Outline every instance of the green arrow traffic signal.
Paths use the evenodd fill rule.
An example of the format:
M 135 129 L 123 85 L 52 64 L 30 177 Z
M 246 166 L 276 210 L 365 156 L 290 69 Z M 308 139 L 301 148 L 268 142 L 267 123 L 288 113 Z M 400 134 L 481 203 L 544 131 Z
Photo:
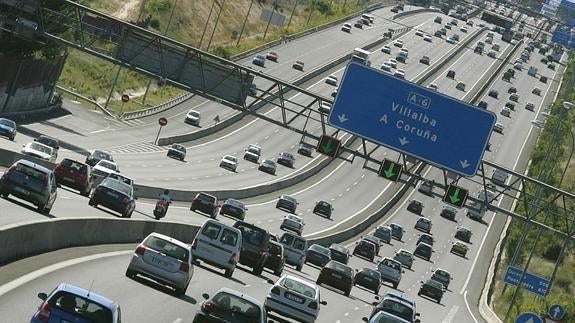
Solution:
M 383 177 L 392 181 L 397 182 L 399 179 L 402 173 L 402 165 L 390 160 L 386 159 L 385 158 L 380 167 L 378 174 L 381 177 Z
M 442 199 L 443 201 L 444 202 L 453 206 L 461 208 L 465 205 L 466 200 L 468 196 L 468 190 L 452 184 L 450 184 L 447 189 L 445 194 Z
M 317 152 L 321 153 L 333 158 L 333 157 L 337 156 L 339 149 L 341 145 L 341 141 L 339 139 L 326 135 L 321 135 L 320 139 L 316 148 Z

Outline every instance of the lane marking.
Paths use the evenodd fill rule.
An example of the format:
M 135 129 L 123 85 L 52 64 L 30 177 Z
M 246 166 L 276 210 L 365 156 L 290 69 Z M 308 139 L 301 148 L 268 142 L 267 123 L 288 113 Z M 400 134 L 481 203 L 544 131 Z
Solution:
M 457 305 L 454 305 L 448 313 L 444 320 L 443 319 L 442 323 L 451 323 L 453 319 L 454 319 L 457 312 L 459 308 Z

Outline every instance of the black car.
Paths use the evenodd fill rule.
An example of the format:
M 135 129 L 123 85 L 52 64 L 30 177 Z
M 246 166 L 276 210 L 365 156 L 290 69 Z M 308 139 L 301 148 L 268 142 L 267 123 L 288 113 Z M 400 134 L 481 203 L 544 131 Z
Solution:
M 482 101 L 479 102 L 477 106 L 479 108 L 483 109 L 487 109 L 488 105 L 488 103 L 482 100 Z
M 498 97 L 498 91 L 494 89 L 492 89 L 488 92 L 488 96 L 492 97 L 497 99 Z
M 370 268 L 365 267 L 360 269 L 356 272 L 354 281 L 354 285 L 358 285 L 366 288 L 373 291 L 376 295 L 379 294 L 381 283 L 381 274 L 377 270 Z
M 272 175 L 275 175 L 276 171 L 276 166 L 275 161 L 267 159 L 269 160 L 265 160 L 259 165 L 258 170 L 265 172 Z
M 357 255 L 365 258 L 372 262 L 373 262 L 374 259 L 376 254 L 376 248 L 374 243 L 370 241 L 364 240 L 358 241 L 353 251 L 353 255 Z
M 167 154 L 168 157 L 179 159 L 180 161 L 184 161 L 186 156 L 186 148 L 183 146 L 179 144 L 172 144 L 172 146 L 168 149 Z
M 515 104 L 511 102 L 506 102 L 505 107 L 509 108 L 509 109 L 514 111 L 515 109 Z
M 433 236 L 427 233 L 422 233 L 424 234 L 420 234 L 416 243 L 416 245 L 420 243 L 421 242 L 423 242 L 431 246 L 433 246 L 434 242 L 434 240 Z
M 277 163 L 283 165 L 287 167 L 292 168 L 294 167 L 295 158 L 292 153 L 286 152 L 281 152 L 278 157 L 277 159 Z
M 215 293 L 212 297 L 205 293 L 201 295 L 205 299 L 201 304 L 194 317 L 192 323 L 215 322 L 260 322 L 260 318 L 263 310 L 260 304 L 254 303 L 251 299 L 247 299 L 241 294 L 226 288 L 222 288 Z
M 133 191 L 133 187 L 119 180 L 112 178 L 106 178 L 93 190 L 88 203 L 91 206 L 96 207 L 100 205 L 121 213 L 122 217 L 130 218 L 135 208 L 135 200 Z
M 300 154 L 304 156 L 311 157 L 312 157 L 312 154 L 315 149 L 315 146 L 313 146 L 307 143 L 303 142 L 301 143 L 300 143 L 297 151 L 299 155 Z
M 85 163 L 93 167 L 94 166 L 102 159 L 114 162 L 113 157 L 109 154 L 105 152 L 98 150 L 94 150 L 86 159 Z
M 457 228 L 457 230 L 454 236 L 455 238 L 465 242 L 469 243 L 472 235 L 472 231 L 464 227 L 459 227 L 461 228 Z
M 232 217 L 236 218 L 240 220 L 244 220 L 245 218 L 245 212 L 247 209 L 242 201 L 237 200 L 232 198 L 228 198 L 222 205 L 220 209 L 220 214 L 223 215 L 228 215 Z
M 414 199 L 410 201 L 407 207 L 407 210 L 412 212 L 416 214 L 421 214 L 424 206 L 422 202 Z
M 332 260 L 334 260 L 344 264 L 346 264 L 349 262 L 349 258 L 351 257 L 349 250 L 347 248 L 335 243 L 329 247 Z
M 345 296 L 349 296 L 350 295 L 354 280 L 354 271 L 348 266 L 337 261 L 331 260 L 323 267 L 316 281 L 316 285 L 326 284 L 344 292 Z
M 443 284 L 435 280 L 429 279 L 425 282 L 421 281 L 422 284 L 418 292 L 419 297 L 420 296 L 424 295 L 429 297 L 433 299 L 438 303 L 440 303 L 444 293 L 444 288 Z
M 212 195 L 202 192 L 197 194 L 192 201 L 190 208 L 191 211 L 195 211 L 198 210 L 211 216 L 212 218 L 216 218 L 218 211 L 219 205 L 216 197 Z
M 432 253 L 432 246 L 424 242 L 421 242 L 416 245 L 415 251 L 414 249 L 413 255 L 427 260 L 428 261 L 430 260 Z
M 329 203 L 325 201 L 320 201 L 318 202 L 317 202 L 313 210 L 313 213 L 316 214 L 324 216 L 330 220 L 331 216 L 333 208 L 330 203 Z
M 456 219 L 457 209 L 453 207 L 448 205 L 444 205 L 441 210 L 440 215 L 441 216 L 452 221 L 455 221 Z
M 306 254 L 304 263 L 310 263 L 315 265 L 321 267 L 325 266 L 331 259 L 331 251 L 327 248 L 317 244 L 313 244 L 306 250 Z
M 404 230 L 402 226 L 394 223 L 393 223 L 389 225 L 391 227 L 392 231 L 392 237 L 397 240 L 400 241 L 402 241 Z
M 434 180 L 424 180 L 420 185 L 418 189 L 419 192 L 426 195 L 431 196 L 433 195 L 433 187 L 435 184 Z
M 281 276 L 283 269 L 285 265 L 285 259 L 283 245 L 280 243 L 270 240 L 268 244 L 268 256 L 264 264 L 264 267 L 273 270 L 274 275 Z
M 261 228 L 243 221 L 236 221 L 233 226 L 242 232 L 242 245 L 240 253 L 240 264 L 248 266 L 252 268 L 252 272 L 256 275 L 260 275 L 263 271 L 264 265 L 269 255 L 268 252 L 270 237 L 269 232 Z
M 276 204 L 276 208 L 285 210 L 286 211 L 290 213 L 295 213 L 298 204 L 299 204 L 296 199 L 288 195 L 284 195 L 280 196 Z

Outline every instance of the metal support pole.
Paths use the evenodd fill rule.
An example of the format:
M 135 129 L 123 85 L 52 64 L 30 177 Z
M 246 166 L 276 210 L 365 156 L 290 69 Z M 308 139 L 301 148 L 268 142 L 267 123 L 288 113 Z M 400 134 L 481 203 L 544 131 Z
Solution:
M 251 12 L 252 7 L 254 2 L 254 0 L 251 0 L 248 10 L 248 11 L 245 18 L 236 43 L 236 47 L 238 47 L 242 36 L 244 31 L 247 20 Z
M 218 24 L 221 13 L 223 10 L 223 6 L 225 2 L 225 0 L 223 0 L 221 5 L 218 3 L 219 10 L 214 27 L 211 34 L 206 50 L 207 51 L 209 51 L 213 37 L 214 34 Z
M 275 0 L 273 5 L 272 6 L 272 11 L 268 20 L 266 26 L 264 33 L 263 39 L 265 40 L 269 27 L 270 24 L 273 17 L 274 12 L 275 14 L 275 9 L 277 5 L 277 0 Z
M 145 5 L 147 4 L 147 0 L 143 0 L 141 5 L 139 14 L 137 22 L 140 22 L 142 18 L 143 12 L 144 14 Z
M 289 27 L 291 24 L 292 18 L 293 16 L 299 1 L 300 0 L 296 0 L 292 9 L 289 20 L 288 19 L 288 24 L 286 28 L 287 29 L 289 29 Z
M 198 49 L 202 49 L 201 48 L 203 41 L 208 25 L 209 21 L 210 21 L 214 6 L 215 6 L 215 0 L 214 0 L 212 4 L 211 8 L 209 12 L 208 19 L 207 17 L 206 22 L 200 41 L 198 47 Z
M 309 8 L 308 6 L 310 12 L 307 20 L 306 25 L 309 25 L 309 23 L 311 19 L 311 17 L 315 8 L 314 7 L 312 2 L 312 4 Z
M 174 2 L 170 15 L 166 28 L 164 32 L 164 35 L 167 35 L 169 28 L 171 24 L 172 19 L 175 11 L 176 5 L 177 7 L 177 1 L 179 0 L 174 0 Z
M 104 109 L 107 109 L 112 95 L 116 85 L 119 78 L 121 69 L 123 67 L 119 66 L 118 65 L 118 70 L 115 77 L 108 96 L 106 102 L 104 106 Z

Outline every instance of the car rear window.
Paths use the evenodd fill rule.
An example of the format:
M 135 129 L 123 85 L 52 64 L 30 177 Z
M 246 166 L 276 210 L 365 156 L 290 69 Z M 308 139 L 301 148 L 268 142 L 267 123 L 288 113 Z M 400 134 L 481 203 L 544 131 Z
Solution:
M 352 269 L 349 267 L 343 264 L 336 261 L 331 261 L 325 266 L 333 269 L 339 272 L 342 272 L 349 276 L 353 275 L 352 274 Z
M 127 184 L 115 179 L 111 178 L 107 178 L 100 184 L 102 185 L 119 192 L 123 193 L 123 194 L 131 197 L 132 195 L 132 187 Z
M 305 248 L 305 240 L 304 240 L 300 238 L 296 238 L 293 244 L 293 248 L 294 248 L 298 250 L 304 250 Z
M 87 173 L 87 165 L 68 159 L 64 159 L 63 161 L 62 159 L 61 165 L 73 170 L 83 173 Z
M 238 225 L 237 227 L 242 233 L 242 237 L 243 241 L 245 241 L 251 244 L 255 244 L 259 245 L 263 242 L 265 235 L 265 231 L 259 228 L 242 225 Z
M 216 200 L 216 198 L 207 194 L 201 193 L 196 197 L 199 199 L 199 200 L 211 202 L 215 202 Z
M 228 245 L 234 246 L 237 244 L 238 240 L 238 233 L 234 231 L 224 228 L 221 239 L 220 240 L 223 244 Z
M 204 235 L 211 238 L 212 239 L 216 239 L 218 236 L 221 230 L 221 226 L 217 224 L 211 222 L 207 222 L 201 232 Z
M 43 181 L 47 174 L 33 167 L 20 163 L 17 163 L 15 169 L 16 171 L 21 173 L 31 178 L 41 181 Z
M 230 323 L 259 322 L 261 315 L 261 311 L 259 306 L 243 298 L 225 292 L 221 292 L 213 297 L 212 302 L 224 313 L 234 313 L 228 318 Z
M 97 150 L 92 153 L 92 156 L 99 158 L 108 160 L 112 161 L 113 160 L 111 156 L 111 155 L 108 154 L 102 151 L 99 151 Z
M 43 136 L 41 136 L 37 138 L 37 142 L 44 144 L 51 147 L 55 149 L 59 149 L 59 142 L 55 139 Z
M 293 291 L 306 296 L 310 298 L 315 298 L 316 294 L 316 290 L 308 285 L 296 280 L 294 280 L 290 278 L 285 278 L 283 282 L 282 281 L 282 286 L 291 291 Z
M 0 124 L 5 125 L 12 128 L 16 128 L 16 124 L 12 121 L 7 119 L 0 119 Z
M 145 246 L 149 248 L 165 254 L 171 257 L 182 261 L 187 262 L 189 258 L 189 253 L 186 249 L 171 242 L 155 236 L 150 236 L 144 243 Z
M 396 301 L 392 299 L 385 299 L 382 303 L 382 309 L 383 311 L 400 317 L 410 322 L 413 320 L 413 308 L 402 303 Z
M 60 291 L 50 298 L 49 302 L 50 306 L 65 312 L 71 314 L 75 317 L 90 321 L 96 323 L 113 323 L 112 313 L 110 309 L 92 300 L 70 293 L 64 291 Z

